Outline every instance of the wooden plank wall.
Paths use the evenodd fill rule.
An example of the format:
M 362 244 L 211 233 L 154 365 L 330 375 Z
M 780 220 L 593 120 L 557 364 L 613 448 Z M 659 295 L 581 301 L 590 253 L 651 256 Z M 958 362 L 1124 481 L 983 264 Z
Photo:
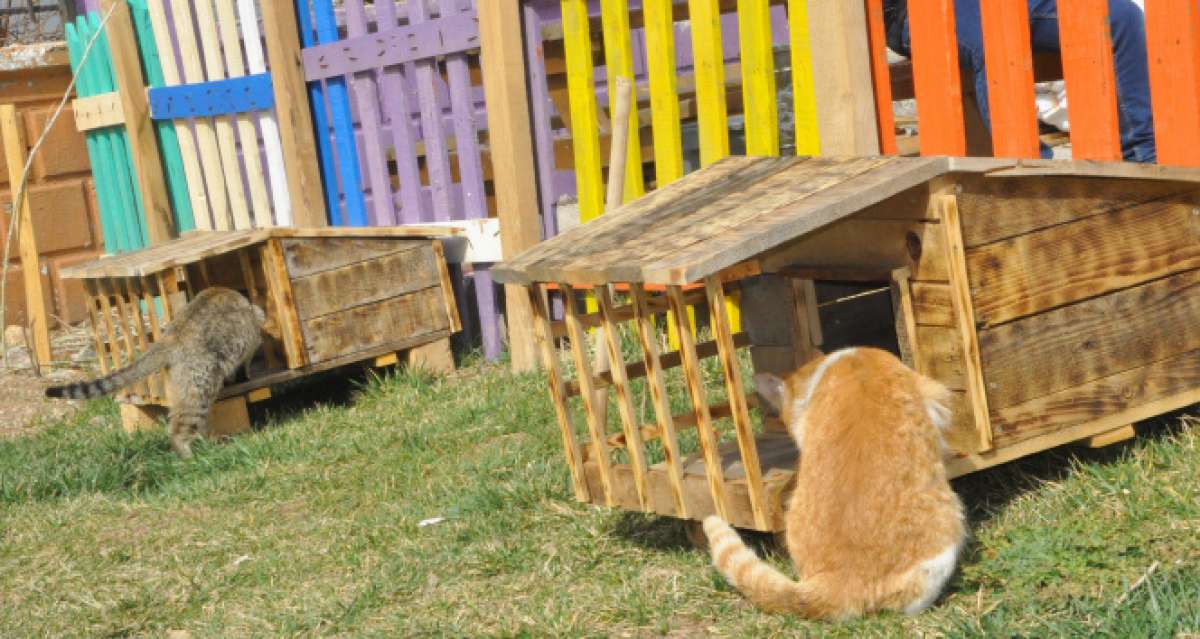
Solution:
M 1200 338 L 1194 319 L 1200 311 L 1200 251 L 1195 244 L 1200 187 L 1190 183 L 1117 181 L 1069 177 L 968 179 L 959 198 L 968 268 L 996 448 L 1130 409 L 1163 401 L 1200 386 L 1200 369 L 1196 367 Z

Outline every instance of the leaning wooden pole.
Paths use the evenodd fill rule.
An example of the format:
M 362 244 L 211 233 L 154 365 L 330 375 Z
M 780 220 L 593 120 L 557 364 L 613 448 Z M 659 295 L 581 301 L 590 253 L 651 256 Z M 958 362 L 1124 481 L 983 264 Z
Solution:
M 28 188 L 21 188 L 23 170 L 26 162 L 25 141 L 22 127 L 17 118 L 15 107 L 11 104 L 0 105 L 0 136 L 3 140 L 5 159 L 8 169 L 10 190 L 14 198 L 10 214 L 18 216 L 18 246 L 23 278 L 27 323 L 32 336 L 31 354 L 33 355 L 36 371 L 51 361 L 51 351 L 45 307 L 45 295 L 42 286 L 40 263 L 34 233 Z

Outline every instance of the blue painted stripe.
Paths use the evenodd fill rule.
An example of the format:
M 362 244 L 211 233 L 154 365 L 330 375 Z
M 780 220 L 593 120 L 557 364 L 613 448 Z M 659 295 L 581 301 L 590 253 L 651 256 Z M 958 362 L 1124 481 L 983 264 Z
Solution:
M 367 220 L 356 143 L 345 80 L 341 78 L 328 78 L 326 82 L 330 107 L 335 133 L 335 143 L 337 147 L 337 164 L 341 177 L 346 206 L 348 226 L 367 226 Z M 317 41 L 322 44 L 338 41 L 339 35 L 332 0 L 314 0 Z
M 157 120 L 197 117 L 207 117 L 270 109 L 275 107 L 270 72 L 200 83 L 149 88 L 148 97 L 152 119 Z
M 333 151 L 329 135 L 330 125 L 325 106 L 325 91 L 322 81 L 307 82 L 310 108 L 316 133 L 315 137 L 317 142 L 326 207 L 330 218 L 329 223 L 334 226 L 341 226 L 345 224 L 340 211 Z M 295 3 L 299 26 L 302 47 L 309 47 L 315 44 L 312 22 L 308 0 L 296 0 Z

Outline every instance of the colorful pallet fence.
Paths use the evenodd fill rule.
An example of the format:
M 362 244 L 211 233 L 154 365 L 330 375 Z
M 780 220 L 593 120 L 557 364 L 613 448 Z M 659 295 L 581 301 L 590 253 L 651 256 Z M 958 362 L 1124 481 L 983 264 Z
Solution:
M 103 55 L 90 57 L 83 69 L 75 110 L 77 128 L 88 132 L 89 151 L 96 174 L 105 235 L 113 251 L 139 248 L 192 228 L 223 230 L 288 225 L 324 226 L 325 212 L 319 197 L 320 177 L 310 161 L 315 149 L 307 106 L 294 87 L 301 86 L 297 38 L 289 5 L 264 4 L 271 13 L 260 25 L 259 9 L 254 0 L 167 3 L 163 0 L 105 0 L 117 9 L 101 38 Z M 157 235 L 146 232 L 145 191 L 164 181 L 169 200 L 155 195 L 156 209 L 170 209 L 174 225 Z M 73 60 L 77 60 L 87 39 L 99 27 L 100 17 L 93 11 L 68 32 Z M 158 144 L 136 148 L 122 136 L 151 124 Z M 269 72 L 265 50 L 286 61 L 290 50 L 293 65 L 282 64 L 283 74 Z M 121 75 L 110 56 L 119 51 L 126 62 L 140 65 Z M 151 164 L 160 159 L 162 171 L 143 176 L 136 163 Z M 115 162 L 124 153 L 127 162 Z
M 1200 120 L 1195 116 L 1200 106 L 1200 7 L 1192 0 L 1157 0 L 1145 3 L 1145 30 L 1156 147 L 1160 164 L 1200 166 Z M 1071 105 L 1087 105 L 1071 110 L 1070 137 L 1073 159 L 1118 161 L 1122 159 L 1119 113 L 1113 55 L 1113 36 L 1107 2 L 1058 2 L 1061 69 Z M 1030 40 L 1029 14 L 1025 2 L 981 2 L 982 30 L 991 116 L 991 139 L 994 156 L 1036 159 L 1039 154 L 1037 117 L 1033 86 L 1037 66 Z M 917 100 L 922 154 L 967 154 L 963 97 L 971 88 L 961 86 L 953 2 L 910 3 L 914 85 Z M 882 60 L 885 55 L 882 18 L 871 23 L 872 60 Z M 890 92 L 876 90 L 877 110 L 883 123 L 892 109 Z M 895 149 L 895 134 L 891 126 L 880 126 L 884 149 Z M 872 16 L 882 16 L 882 0 L 867 0 Z M 875 65 L 876 75 L 885 77 L 877 86 L 887 86 L 886 65 Z
M 819 150 L 805 0 L 793 0 L 784 7 L 761 0 L 742 0 L 731 10 L 732 3 L 715 0 L 633 0 L 561 0 L 555 4 L 542 1 L 530 2 L 525 17 L 527 36 L 539 44 L 528 53 L 546 64 L 543 43 L 558 17 L 564 53 L 568 99 L 564 115 L 569 124 L 575 192 L 581 221 L 587 222 L 604 212 L 604 152 L 608 131 L 603 103 L 611 114 L 613 95 L 608 89 L 612 76 L 632 78 L 641 107 L 631 112 L 624 197 L 627 201 L 681 178 L 686 172 L 715 162 L 731 153 L 730 115 L 741 115 L 744 150 L 750 155 L 780 155 L 781 149 L 776 50 L 791 47 L 791 127 L 795 133 L 794 147 L 797 154 L 816 154 Z M 539 164 L 546 173 L 554 164 L 553 131 L 544 123 L 538 130 Z M 543 200 L 553 202 L 565 194 L 562 180 L 542 181 Z M 534 103 L 551 102 L 548 78 L 535 76 Z M 740 325 L 736 296 L 726 300 L 735 329 Z M 699 163 L 685 163 L 686 148 L 697 148 Z M 642 126 L 648 106 L 650 143 L 643 141 Z M 685 139 L 684 126 L 694 127 L 695 141 Z M 644 162 L 653 164 L 653 171 L 641 171 Z M 679 344 L 672 323 L 671 344 Z M 729 100 L 731 91 L 740 92 L 739 99 Z M 603 50 L 602 61 L 592 54 Z
M 116 92 L 117 81 L 108 39 L 105 33 L 100 33 L 86 60 L 81 60 L 86 45 L 100 29 L 101 16 L 94 12 L 78 17 L 75 23 L 66 25 L 65 30 L 73 73 L 77 74 L 77 94 L 81 97 L 73 104 L 77 127 L 84 133 L 95 180 L 106 253 L 117 253 L 143 248 L 150 243 L 142 194 L 134 169 L 134 161 L 120 101 Z M 187 199 L 173 201 L 176 214 L 175 223 L 178 228 L 187 228 L 192 221 Z M 172 156 L 168 140 L 160 140 L 164 147 L 167 166 L 179 163 L 177 145 Z M 177 174 L 168 170 L 172 183 L 172 194 L 177 194 L 179 185 Z
M 472 81 L 472 59 L 479 47 L 479 27 L 471 0 L 433 0 L 407 3 L 377 2 L 369 8 L 363 0 L 347 0 L 341 7 L 345 29 L 341 32 L 333 0 L 297 0 L 305 72 L 317 131 L 330 134 L 317 136 L 326 198 L 333 224 L 373 226 L 478 220 L 481 226 L 489 217 L 479 136 L 484 121 L 482 87 Z M 471 269 L 484 354 L 494 360 L 502 350 L 494 286 L 486 263 L 474 263 Z

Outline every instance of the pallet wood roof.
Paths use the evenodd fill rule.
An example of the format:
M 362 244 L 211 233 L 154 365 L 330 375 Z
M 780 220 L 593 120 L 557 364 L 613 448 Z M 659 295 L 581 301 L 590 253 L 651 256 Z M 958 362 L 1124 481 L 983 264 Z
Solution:
M 338 227 L 304 228 L 278 227 L 233 231 L 191 231 L 176 239 L 142 250 L 116 255 L 106 256 L 97 260 L 61 270 L 60 276 L 64 278 L 81 279 L 108 277 L 145 277 L 172 267 L 187 265 L 219 254 L 260 243 L 275 237 L 326 238 L 384 238 L 391 237 L 428 238 L 461 234 L 461 230 L 450 227 L 426 226 L 407 226 L 403 227 Z
M 591 222 L 546 241 L 492 268 L 495 279 L 506 283 L 559 282 L 588 285 L 622 282 L 674 285 L 693 283 L 835 222 L 919 184 L 948 173 L 980 173 L 1000 177 L 1049 175 L 1200 182 L 1200 170 L 1124 163 L 1000 160 L 988 158 L 906 157 L 729 157 L 657 190 Z

